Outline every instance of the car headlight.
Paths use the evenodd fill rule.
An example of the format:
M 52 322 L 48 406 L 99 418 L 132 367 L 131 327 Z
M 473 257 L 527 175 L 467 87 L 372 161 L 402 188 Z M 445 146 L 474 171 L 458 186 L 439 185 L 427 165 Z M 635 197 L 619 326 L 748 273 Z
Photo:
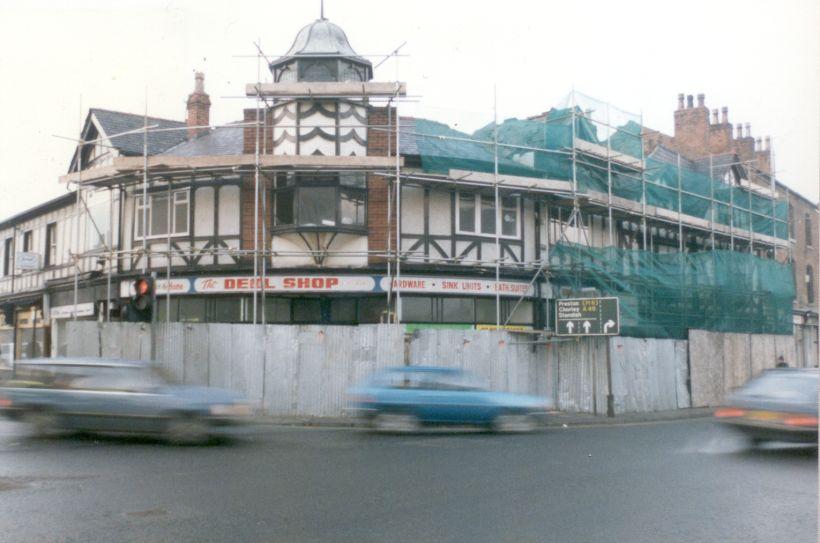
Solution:
M 238 403 L 236 404 L 222 404 L 212 405 L 210 408 L 211 415 L 218 416 L 249 416 L 252 414 L 250 406 L 247 404 Z

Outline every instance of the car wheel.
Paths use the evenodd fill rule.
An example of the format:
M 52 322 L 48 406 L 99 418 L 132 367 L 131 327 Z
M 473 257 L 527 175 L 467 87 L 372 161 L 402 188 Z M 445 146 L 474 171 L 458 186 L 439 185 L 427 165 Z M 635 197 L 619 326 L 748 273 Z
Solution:
M 417 431 L 420 427 L 420 423 L 418 419 L 415 415 L 408 413 L 380 413 L 373 418 L 372 427 L 377 431 L 387 433 L 412 433 Z
M 21 417 L 21 421 L 29 425 L 33 430 L 36 435 L 44 436 L 54 433 L 58 428 L 58 417 L 52 412 L 45 410 L 34 410 L 26 413 Z
M 166 435 L 169 442 L 179 445 L 193 445 L 205 443 L 209 437 L 208 427 L 206 423 L 199 418 L 192 416 L 180 416 L 170 420 L 166 429 Z
M 496 416 L 493 422 L 493 430 L 500 433 L 526 433 L 534 431 L 536 427 L 536 421 L 531 415 L 525 414 L 506 413 Z

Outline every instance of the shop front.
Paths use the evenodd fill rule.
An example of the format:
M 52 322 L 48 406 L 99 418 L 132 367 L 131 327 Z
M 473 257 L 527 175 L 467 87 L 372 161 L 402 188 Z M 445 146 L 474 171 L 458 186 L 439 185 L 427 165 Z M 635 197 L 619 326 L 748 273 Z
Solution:
M 534 322 L 534 289 L 529 283 L 518 281 L 498 281 L 457 277 L 410 276 L 395 278 L 378 275 L 275 275 L 255 279 L 251 276 L 220 276 L 180 277 L 156 280 L 157 316 L 158 321 L 242 323 L 263 322 L 274 324 L 327 324 L 350 325 L 396 322 L 395 316 L 388 308 L 388 297 L 394 302 L 397 295 L 401 297 L 401 323 L 459 325 L 494 325 L 496 321 L 496 291 L 500 300 L 499 308 L 501 320 L 517 326 L 532 326 Z M 130 297 L 131 281 L 121 281 L 120 297 Z

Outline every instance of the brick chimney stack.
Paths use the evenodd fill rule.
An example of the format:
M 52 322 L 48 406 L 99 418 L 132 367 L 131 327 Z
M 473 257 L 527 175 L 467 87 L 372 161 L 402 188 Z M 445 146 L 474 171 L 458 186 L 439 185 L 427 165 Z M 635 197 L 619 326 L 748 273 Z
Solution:
M 209 112 L 211 103 L 209 96 L 204 90 L 204 73 L 200 72 L 195 72 L 195 87 L 194 92 L 190 94 L 187 100 L 187 117 L 186 121 L 188 128 L 188 138 L 192 139 L 208 132 L 209 118 Z

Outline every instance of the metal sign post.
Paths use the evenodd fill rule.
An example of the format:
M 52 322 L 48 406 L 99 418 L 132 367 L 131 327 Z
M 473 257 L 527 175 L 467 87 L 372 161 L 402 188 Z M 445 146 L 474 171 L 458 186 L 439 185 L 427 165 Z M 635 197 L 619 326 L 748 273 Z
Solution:
M 568 336 L 580 336 L 619 335 L 620 331 L 619 312 L 619 299 L 615 297 L 591 298 L 556 299 L 556 314 L 555 327 L 557 335 Z

